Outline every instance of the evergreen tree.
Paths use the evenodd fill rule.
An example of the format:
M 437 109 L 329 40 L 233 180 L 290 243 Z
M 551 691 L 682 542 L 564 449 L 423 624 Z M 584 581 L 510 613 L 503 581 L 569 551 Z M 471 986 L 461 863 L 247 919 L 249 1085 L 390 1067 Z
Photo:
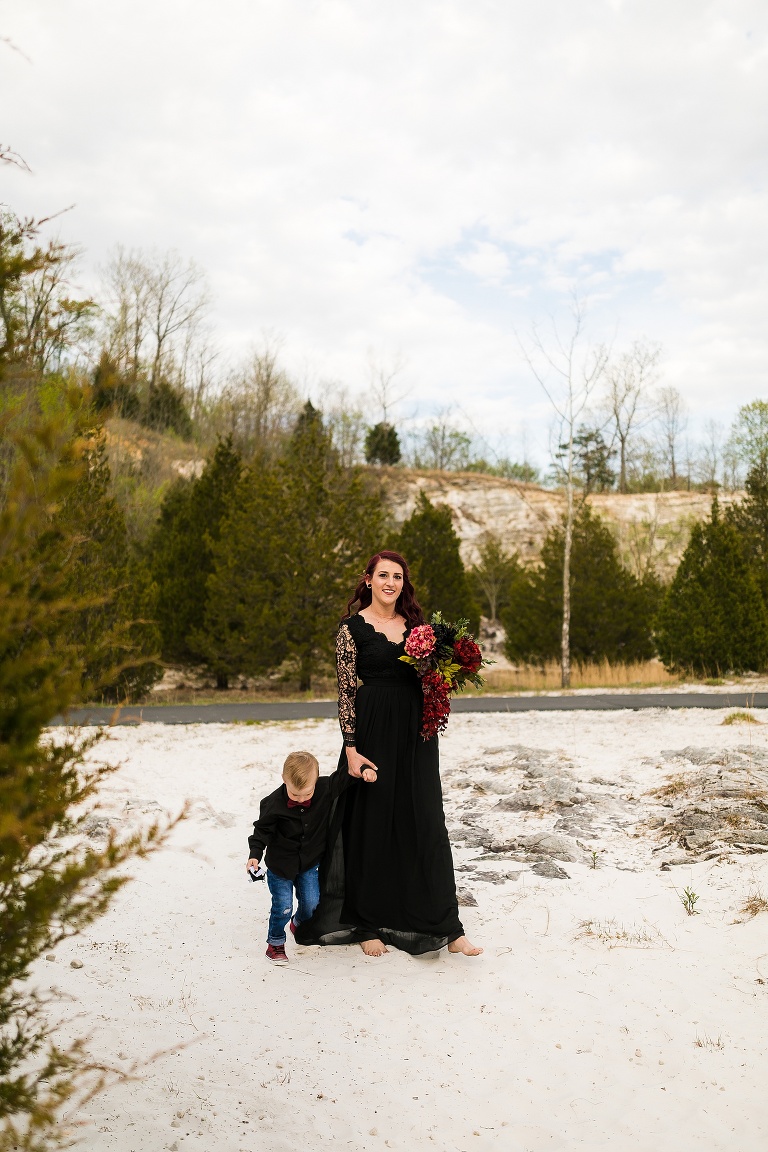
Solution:
M 317 668 L 332 656 L 335 628 L 351 588 L 364 563 L 381 539 L 383 524 L 383 498 L 360 469 L 342 467 L 320 415 L 308 402 L 302 411 L 285 454 L 273 468 L 253 466 L 244 477 L 214 549 L 214 569 L 209 581 L 205 627 L 196 639 L 210 662 L 218 660 L 223 674 L 255 674 L 291 657 L 298 669 L 301 690 L 309 689 Z
M 68 640 L 83 653 L 83 693 L 118 700 L 144 694 L 162 673 L 154 657 L 159 656 L 160 634 L 155 622 L 157 590 L 145 562 L 130 552 L 124 515 L 116 500 L 109 495 L 110 476 L 102 431 L 95 428 L 84 441 L 81 476 L 64 498 L 46 540 L 58 539 L 66 589 L 81 602 L 80 610 L 72 615 L 67 632 Z
M 640 581 L 620 563 L 615 539 L 605 524 L 584 504 L 575 522 L 571 563 L 571 651 L 573 660 L 581 663 L 606 659 L 616 663 L 648 659 L 653 656 L 652 621 L 659 593 L 655 580 Z M 560 657 L 563 591 L 563 527 L 556 527 L 549 532 L 543 546 L 539 565 L 522 573 L 513 585 L 509 603 L 500 615 L 507 634 L 507 652 L 510 659 L 523 662 L 555 660 Z
M 380 422 L 368 429 L 365 439 L 365 460 L 370 464 L 395 465 L 401 460 L 401 447 L 397 432 L 393 425 L 385 422 Z
M 688 545 L 660 610 L 657 622 L 657 643 L 660 656 L 668 668 L 686 670 L 702 675 L 716 675 L 730 671 L 762 670 L 768 662 L 768 610 L 761 591 L 759 575 L 745 539 L 731 518 L 722 518 L 715 498 L 709 522 L 695 526 Z
M 479 619 L 479 606 L 474 598 L 468 577 L 461 559 L 459 538 L 453 526 L 450 510 L 447 506 L 435 507 L 421 491 L 414 510 L 408 520 L 402 525 L 396 547 L 408 561 L 417 597 L 428 620 L 432 613 L 439 610 L 448 620 L 469 619 L 476 629 Z
M 173 431 L 183 439 L 192 438 L 192 422 L 182 392 L 161 378 L 156 384 L 149 383 L 146 405 L 140 415 L 141 424 L 158 431 Z
M 517 553 L 510 554 L 506 551 L 500 538 L 492 533 L 486 533 L 480 542 L 478 560 L 470 570 L 470 576 L 474 585 L 476 597 L 480 601 L 485 615 L 492 621 L 497 621 L 501 612 L 506 608 L 513 593 L 513 586 L 522 578 L 523 572 Z
M 753 563 L 757 577 L 760 583 L 764 601 L 768 606 L 768 456 L 758 460 L 749 471 L 745 484 L 747 496 L 742 503 L 728 509 L 728 518 L 734 524 L 742 539 L 748 554 Z
M 77 933 L 103 913 L 127 878 L 120 866 L 163 840 L 157 828 L 119 840 L 113 834 L 104 848 L 96 848 L 82 834 L 82 825 L 92 811 L 88 805 L 104 775 L 113 770 L 84 759 L 96 741 L 78 738 L 51 741 L 43 731 L 53 717 L 81 699 L 83 661 L 90 657 L 72 637 L 77 632 L 79 614 L 90 606 L 71 587 L 68 573 L 62 564 L 61 534 L 51 533 L 50 524 L 82 479 L 81 443 L 63 421 L 40 421 L 16 438 L 14 464 L 4 484 L 0 504 L 0 1151 L 46 1152 L 66 1139 L 58 1117 L 63 1104 L 75 1105 L 80 1093 L 97 1086 L 82 1041 L 63 1048 L 57 1044 L 46 997 L 29 984 L 31 967 L 62 940 Z M 70 549 L 79 542 L 69 534 Z
M 213 569 L 213 550 L 220 536 L 222 521 L 235 495 L 242 471 L 242 461 L 230 438 L 219 442 L 198 479 L 180 481 L 166 494 L 149 548 L 151 570 L 158 587 L 157 616 L 161 632 L 163 657 L 172 661 L 193 661 L 203 656 L 191 636 L 202 627 L 208 598 L 207 581 Z

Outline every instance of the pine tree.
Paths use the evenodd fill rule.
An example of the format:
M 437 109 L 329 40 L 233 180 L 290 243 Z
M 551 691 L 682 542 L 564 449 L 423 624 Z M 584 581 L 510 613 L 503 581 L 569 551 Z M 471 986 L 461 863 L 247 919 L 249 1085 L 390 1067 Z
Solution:
M 485 614 L 491 621 L 497 621 L 501 612 L 506 608 L 513 592 L 513 587 L 524 575 L 517 553 L 511 554 L 506 551 L 500 538 L 492 533 L 486 533 L 480 540 L 477 563 L 471 567 L 469 575 L 474 585 L 476 597 L 480 600 Z
M 83 606 L 71 617 L 67 639 L 83 653 L 83 692 L 88 696 L 118 700 L 144 694 L 159 677 L 161 670 L 154 657 L 159 656 L 160 636 L 155 620 L 157 591 L 144 559 L 131 553 L 123 511 L 115 499 L 109 495 L 110 475 L 102 429 L 90 429 L 84 443 L 81 475 L 63 501 L 43 545 L 58 538 L 66 588 Z
M 396 430 L 393 425 L 385 422 L 380 422 L 368 429 L 365 439 L 365 458 L 367 463 L 390 465 L 397 464 L 401 459 L 401 452 L 400 441 Z
M 348 594 L 368 555 L 379 545 L 383 524 L 383 500 L 361 469 L 342 467 L 319 413 L 308 402 L 300 415 L 286 453 L 273 468 L 253 466 L 245 476 L 214 548 L 214 570 L 208 582 L 208 603 L 205 626 L 196 640 L 210 661 L 219 660 L 222 672 L 253 674 L 278 665 L 285 656 L 292 659 L 298 671 L 300 690 L 309 690 L 315 671 L 332 656 L 335 630 Z
M 469 619 L 476 629 L 479 619 L 479 607 L 473 595 L 459 550 L 460 541 L 452 523 L 450 509 L 445 506 L 435 507 L 421 491 L 414 511 L 401 528 L 396 547 L 408 561 L 418 599 L 428 620 L 432 613 L 439 610 L 448 620 Z
M 657 643 L 660 656 L 668 668 L 691 671 L 700 675 L 717 675 L 731 671 L 763 670 L 768 662 L 768 610 L 760 588 L 760 575 L 750 552 L 748 543 L 731 518 L 722 518 L 715 498 L 709 521 L 695 526 L 688 545 L 658 614 Z
M 727 515 L 741 536 L 748 555 L 752 561 L 761 587 L 764 601 L 768 606 L 768 458 L 760 458 L 749 471 L 745 485 L 747 495 L 742 503 L 730 508 Z
M 219 538 L 222 522 L 237 489 L 242 470 L 242 462 L 229 437 L 219 443 L 198 479 L 178 481 L 165 497 L 149 548 L 151 570 L 158 587 L 157 615 L 162 637 L 162 649 L 165 659 L 173 661 L 192 661 L 203 659 L 204 655 L 191 638 L 202 627 L 208 598 L 207 581 L 213 569 L 213 550 Z
M 659 589 L 652 578 L 642 582 L 620 564 L 616 542 L 606 525 L 584 504 L 575 522 L 571 563 L 571 651 L 573 660 L 580 663 L 605 660 L 618 663 L 649 659 L 653 655 L 652 622 Z M 541 662 L 558 659 L 561 645 L 563 566 L 563 527 L 556 527 L 549 532 L 543 546 L 539 565 L 525 572 L 514 585 L 509 604 L 501 615 L 507 635 L 507 652 L 510 659 L 522 662 Z
M 90 657 L 75 636 L 79 614 L 91 604 L 73 591 L 62 561 L 61 541 L 66 532 L 51 533 L 51 522 L 82 480 L 84 443 L 73 435 L 68 421 L 39 421 L 15 440 L 14 462 L 0 499 L 0 1152 L 46 1152 L 67 1138 L 58 1122 L 61 1106 L 75 1104 L 80 1093 L 95 1087 L 93 1069 L 81 1041 L 65 1047 L 57 1044 L 46 997 L 29 984 L 31 967 L 42 955 L 101 916 L 126 879 L 119 866 L 163 841 L 157 828 L 119 840 L 114 834 L 103 849 L 96 848 L 81 834 L 97 785 L 111 769 L 83 759 L 96 740 L 79 738 L 43 739 L 45 725 L 81 698 L 83 664 Z M 70 548 L 78 547 L 76 538 L 68 536 Z

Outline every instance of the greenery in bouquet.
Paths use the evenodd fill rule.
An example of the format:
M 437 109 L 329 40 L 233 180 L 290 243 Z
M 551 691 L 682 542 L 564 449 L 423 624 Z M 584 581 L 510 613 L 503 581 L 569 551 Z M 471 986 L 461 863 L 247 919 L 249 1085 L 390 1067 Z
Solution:
M 419 625 L 410 632 L 405 643 L 405 654 L 399 658 L 414 667 L 420 679 L 424 697 L 424 707 L 421 733 L 423 740 L 429 740 L 446 728 L 450 713 L 450 697 L 452 692 L 460 691 L 469 683 L 481 688 L 484 681 L 479 669 L 490 662 L 483 659 L 481 651 L 474 637 L 469 630 L 469 621 L 462 619 L 454 623 L 444 620 L 441 612 L 435 612 L 428 624 Z

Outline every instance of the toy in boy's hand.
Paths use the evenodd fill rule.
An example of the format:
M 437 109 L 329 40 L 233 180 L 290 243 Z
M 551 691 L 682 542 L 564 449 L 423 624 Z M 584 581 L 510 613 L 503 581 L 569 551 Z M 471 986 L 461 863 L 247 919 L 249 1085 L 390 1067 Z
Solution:
M 266 868 L 262 862 L 257 868 L 251 867 L 247 869 L 248 878 L 250 882 L 263 881 L 266 875 Z

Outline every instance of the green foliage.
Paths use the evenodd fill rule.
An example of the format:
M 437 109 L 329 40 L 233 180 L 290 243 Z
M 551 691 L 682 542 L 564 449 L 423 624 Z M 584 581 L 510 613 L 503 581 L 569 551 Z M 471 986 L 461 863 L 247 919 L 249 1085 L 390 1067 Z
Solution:
M 347 597 L 365 561 L 381 539 L 384 513 L 380 491 L 372 489 L 364 471 L 342 467 L 319 413 L 308 403 L 301 412 L 285 455 L 274 465 L 253 465 L 244 476 L 213 550 L 214 570 L 208 581 L 208 604 L 204 627 L 194 640 L 221 676 L 258 673 L 290 657 L 298 668 L 301 689 L 308 689 L 317 667 L 332 656 L 335 628 Z
M 140 422 L 157 431 L 173 431 L 183 439 L 189 439 L 192 434 L 192 423 L 182 392 L 161 378 L 156 384 L 149 384 L 146 404 L 140 415 Z
M 607 660 L 615 664 L 649 659 L 654 652 L 651 628 L 659 593 L 657 583 L 650 577 L 641 582 L 620 563 L 615 539 L 609 529 L 585 504 L 575 520 L 571 561 L 571 658 L 576 662 Z M 542 662 L 559 658 L 561 650 L 564 528 L 557 527 L 550 530 L 544 543 L 539 567 L 522 572 L 513 585 L 509 603 L 500 615 L 507 634 L 507 652 L 510 659 L 523 662 Z
M 140 415 L 141 405 L 135 382 L 129 379 L 120 372 L 117 365 L 107 353 L 103 352 L 94 372 L 92 402 L 95 411 L 100 414 L 104 413 L 138 421 Z
M 145 562 L 129 550 L 124 514 L 114 498 L 109 495 L 109 471 L 102 432 L 96 429 L 84 441 L 81 474 L 60 505 L 54 522 L 43 540 L 43 546 L 58 551 L 66 590 L 81 602 L 79 610 L 72 614 L 66 630 L 68 641 L 81 652 L 83 695 L 121 701 L 145 693 L 159 677 L 160 669 L 154 658 L 160 653 L 160 634 L 155 622 L 157 589 Z
M 58 1123 L 60 1107 L 99 1087 L 99 1073 L 79 1042 L 65 1048 L 56 1044 L 46 996 L 29 986 L 30 969 L 40 956 L 99 917 L 127 878 L 117 872 L 126 861 L 148 852 L 163 839 L 157 827 L 120 840 L 112 834 L 103 848 L 95 848 L 82 834 L 82 824 L 91 813 L 86 806 L 109 769 L 84 759 L 95 740 L 42 738 L 45 724 L 78 700 L 82 684 L 83 648 L 72 639 L 82 612 L 90 609 L 90 600 L 73 591 L 60 548 L 67 531 L 51 532 L 51 519 L 72 497 L 82 478 L 88 445 L 73 437 L 67 421 L 41 421 L 16 438 L 14 461 L 4 486 L 0 526 L 0 1152 L 46 1152 L 66 1139 Z
M 581 425 L 574 436 L 573 447 L 574 480 L 585 493 L 604 492 L 612 488 L 616 476 L 609 463 L 614 451 L 605 443 L 602 433 L 599 429 L 591 429 Z M 562 463 L 567 453 L 567 445 L 561 445 L 557 457 Z
M 499 615 L 509 604 L 515 583 L 521 579 L 523 574 L 518 555 L 507 553 L 499 537 L 491 533 L 486 533 L 480 542 L 477 562 L 469 571 L 475 594 L 482 607 L 483 612 L 491 621 L 499 620 Z
M 68 294 L 67 274 L 77 255 L 75 250 L 58 241 L 52 241 L 42 248 L 36 241 L 41 222 L 30 219 L 22 220 L 0 206 L 0 366 L 25 363 L 40 373 L 59 369 L 68 351 L 90 334 L 93 318 L 97 310 L 93 300 L 73 300 Z
M 768 611 L 761 592 L 760 578 L 746 541 L 731 518 L 722 518 L 715 498 L 709 521 L 694 527 L 688 545 L 660 610 L 657 622 L 657 644 L 659 653 L 667 668 L 691 671 L 704 676 L 730 671 L 762 670 L 768 661 Z
M 233 501 L 242 474 L 242 461 L 230 438 L 219 442 L 199 478 L 188 481 L 180 479 L 166 495 L 148 550 L 153 575 L 158 587 L 157 616 L 161 632 L 163 656 L 169 660 L 199 660 L 202 654 L 192 641 L 192 634 L 203 626 L 208 596 L 207 581 L 213 570 L 213 550 L 219 538 L 223 518 Z
M 761 587 L 764 601 L 768 606 L 768 458 L 753 465 L 746 479 L 746 498 L 739 504 L 729 509 L 728 517 L 735 526 L 741 537 L 748 555 L 752 562 Z
M 742 462 L 750 470 L 759 467 L 768 468 L 768 401 L 756 400 L 740 408 L 731 433 L 731 445 Z
M 368 463 L 387 465 L 396 465 L 401 459 L 401 450 L 399 438 L 396 430 L 393 425 L 385 422 L 380 422 L 368 429 L 365 439 L 365 458 Z
M 523 483 L 538 483 L 540 478 L 539 469 L 529 463 L 512 461 L 507 458 L 502 458 L 492 464 L 482 458 L 478 458 L 469 462 L 466 466 L 466 471 L 482 473 L 512 480 Z
M 445 506 L 435 507 L 421 491 L 412 516 L 402 525 L 396 546 L 397 550 L 407 559 L 418 599 L 427 619 L 437 610 L 447 619 L 468 619 L 476 632 L 479 616 L 479 609 L 460 555 L 459 538 L 452 524 L 450 509 Z

